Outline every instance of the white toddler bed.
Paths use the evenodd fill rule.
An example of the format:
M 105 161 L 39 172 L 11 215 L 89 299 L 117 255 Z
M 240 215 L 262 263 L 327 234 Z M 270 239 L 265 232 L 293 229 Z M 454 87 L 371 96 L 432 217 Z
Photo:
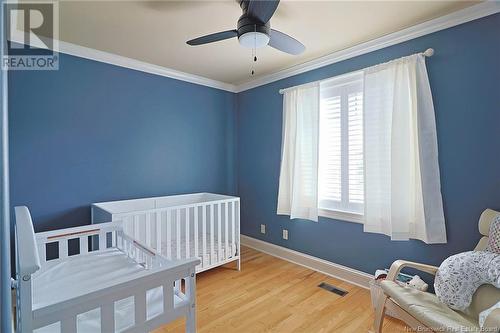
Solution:
M 92 204 L 92 223 L 120 220 L 124 221 L 124 229 L 127 234 L 154 249 L 159 253 L 169 259 L 184 259 L 194 257 L 200 258 L 201 262 L 196 268 L 197 273 L 237 260 L 238 271 L 240 267 L 240 206 L 238 197 L 207 193 L 190 194 L 158 197 L 96 203 Z
M 14 284 L 16 288 L 16 319 L 18 332 L 58 332 L 69 333 L 148 332 L 161 325 L 186 315 L 186 332 L 196 332 L 195 314 L 195 267 L 200 261 L 196 259 L 170 261 L 124 233 L 121 222 L 104 223 L 98 226 L 92 225 L 34 234 L 29 210 L 25 207 L 16 207 L 16 258 L 17 272 Z M 89 247 L 91 238 L 95 243 L 96 250 L 91 251 Z M 50 247 L 56 249 L 57 254 L 51 254 Z

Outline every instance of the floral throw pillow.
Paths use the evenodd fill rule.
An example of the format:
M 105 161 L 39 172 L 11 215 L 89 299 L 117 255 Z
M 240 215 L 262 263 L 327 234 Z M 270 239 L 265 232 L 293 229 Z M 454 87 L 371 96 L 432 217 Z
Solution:
M 500 254 L 500 215 L 497 215 L 493 221 L 490 226 L 489 235 L 488 246 L 487 244 L 486 250 L 491 252 Z

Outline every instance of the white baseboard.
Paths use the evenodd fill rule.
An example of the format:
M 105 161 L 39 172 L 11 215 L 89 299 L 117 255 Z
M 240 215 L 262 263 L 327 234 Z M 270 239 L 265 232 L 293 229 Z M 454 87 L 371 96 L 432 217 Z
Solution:
M 322 259 L 293 250 L 273 244 L 247 236 L 241 234 L 241 244 L 267 254 L 308 268 L 344 281 L 363 288 L 368 289 L 369 287 L 369 282 L 373 277 L 372 275 L 341 265 Z

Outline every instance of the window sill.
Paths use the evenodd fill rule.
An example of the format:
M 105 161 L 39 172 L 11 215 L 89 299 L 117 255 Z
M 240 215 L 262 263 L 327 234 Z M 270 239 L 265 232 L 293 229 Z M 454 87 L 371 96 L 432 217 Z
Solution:
M 350 222 L 363 224 L 364 222 L 363 216 L 364 215 L 347 212 L 330 210 L 326 209 L 322 209 L 320 208 L 318 212 L 318 215 L 322 217 Z

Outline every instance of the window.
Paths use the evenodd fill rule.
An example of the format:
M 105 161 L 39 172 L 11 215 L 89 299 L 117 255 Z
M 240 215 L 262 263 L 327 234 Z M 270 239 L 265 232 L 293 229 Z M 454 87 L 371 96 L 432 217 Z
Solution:
M 319 153 L 318 188 L 318 205 L 321 210 L 326 212 L 326 216 L 330 217 L 332 211 L 341 213 L 343 219 L 348 215 L 362 215 L 364 203 L 363 139 L 363 83 L 361 74 L 355 74 L 341 77 L 321 82 L 320 89 L 320 100 Z

